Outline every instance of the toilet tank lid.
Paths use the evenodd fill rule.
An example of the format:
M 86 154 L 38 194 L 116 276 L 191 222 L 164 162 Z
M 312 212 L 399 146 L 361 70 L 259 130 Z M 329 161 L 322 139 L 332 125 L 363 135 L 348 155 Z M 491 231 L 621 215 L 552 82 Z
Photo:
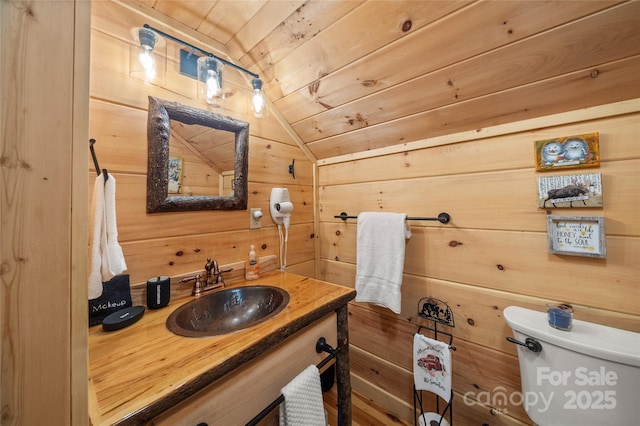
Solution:
M 549 326 L 546 312 L 541 312 L 515 306 L 509 306 L 503 310 L 504 319 L 513 330 L 537 339 L 543 343 L 545 342 L 581 353 L 607 360 L 640 367 L 640 334 L 615 328 L 574 319 L 571 331 L 561 331 Z

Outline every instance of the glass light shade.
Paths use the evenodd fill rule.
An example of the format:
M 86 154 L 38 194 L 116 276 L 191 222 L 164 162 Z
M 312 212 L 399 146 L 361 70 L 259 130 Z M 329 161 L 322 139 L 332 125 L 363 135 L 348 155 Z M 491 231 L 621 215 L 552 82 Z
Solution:
M 130 45 L 129 72 L 129 76 L 142 80 L 147 84 L 162 85 L 166 85 L 167 48 L 165 40 L 154 31 L 146 28 L 133 28 L 131 32 L 134 42 Z
M 198 75 L 197 90 L 197 97 L 201 100 L 212 106 L 219 107 L 222 105 L 225 96 L 223 80 L 223 72 L 224 64 L 213 57 L 205 56 L 198 59 L 197 64 Z
M 251 109 L 253 113 L 256 118 L 260 118 L 264 115 L 266 108 L 263 90 L 262 91 L 263 83 L 259 78 L 254 78 L 252 81 L 252 85 L 253 89 L 251 101 Z

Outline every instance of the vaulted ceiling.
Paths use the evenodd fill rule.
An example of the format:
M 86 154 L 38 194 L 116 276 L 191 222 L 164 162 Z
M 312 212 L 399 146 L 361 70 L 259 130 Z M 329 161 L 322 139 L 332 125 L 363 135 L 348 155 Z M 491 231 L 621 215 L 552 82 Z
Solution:
M 364 151 L 566 111 L 640 97 L 640 1 L 471 1 L 253 0 L 147 0 L 142 3 L 224 45 L 230 57 L 261 76 L 267 88 L 266 93 L 280 113 L 315 157 L 319 159 Z

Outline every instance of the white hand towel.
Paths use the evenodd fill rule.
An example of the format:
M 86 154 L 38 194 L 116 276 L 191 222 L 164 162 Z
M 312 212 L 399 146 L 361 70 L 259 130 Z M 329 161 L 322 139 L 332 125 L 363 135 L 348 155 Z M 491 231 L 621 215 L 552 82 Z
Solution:
M 94 299 L 102 295 L 103 290 L 101 269 L 102 261 L 102 249 L 101 244 L 103 240 L 104 210 L 104 179 L 101 174 L 95 181 L 90 216 L 91 241 L 90 246 L 90 273 L 88 279 L 88 299 Z M 106 233 L 104 239 L 106 243 Z
M 323 404 L 321 384 L 319 371 L 316 366 L 310 365 L 283 388 L 281 393 L 284 397 L 284 401 L 280 406 L 280 426 L 326 426 L 325 412 Z
M 105 183 L 104 193 L 106 245 L 107 250 L 102 252 L 108 254 L 108 258 L 105 262 L 103 257 L 102 274 L 103 281 L 110 280 L 113 276 L 121 274 L 126 271 L 127 267 L 125 261 L 123 253 L 118 241 L 118 237 L 116 213 L 116 179 L 110 174 Z
M 449 347 L 446 343 L 435 340 L 418 333 L 414 334 L 414 362 L 413 366 L 414 376 L 414 382 L 416 390 L 426 390 L 435 393 L 448 402 L 451 400 L 451 353 Z
M 122 251 L 117 239 L 118 235 L 115 208 L 115 179 L 111 174 L 106 181 L 102 174 L 95 180 L 90 219 L 90 229 L 92 230 L 90 250 L 90 271 L 88 279 L 88 299 L 94 299 L 102 295 L 103 287 L 103 281 L 107 281 L 126 270 L 126 265 Z
M 406 218 L 407 214 L 378 212 L 363 212 L 358 217 L 357 232 L 356 297 L 355 301 L 374 303 L 386 307 L 398 315 L 401 311 L 401 288 L 405 254 L 405 241 L 410 238 L 411 234 Z

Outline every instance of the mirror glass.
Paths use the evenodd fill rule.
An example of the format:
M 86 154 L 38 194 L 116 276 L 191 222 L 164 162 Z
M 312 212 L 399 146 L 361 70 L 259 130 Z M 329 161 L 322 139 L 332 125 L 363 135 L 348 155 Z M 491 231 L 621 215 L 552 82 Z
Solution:
M 211 112 L 152 97 L 149 97 L 148 129 L 147 127 L 148 145 L 147 213 L 179 211 L 219 209 L 246 209 L 247 203 L 248 141 L 249 123 Z

